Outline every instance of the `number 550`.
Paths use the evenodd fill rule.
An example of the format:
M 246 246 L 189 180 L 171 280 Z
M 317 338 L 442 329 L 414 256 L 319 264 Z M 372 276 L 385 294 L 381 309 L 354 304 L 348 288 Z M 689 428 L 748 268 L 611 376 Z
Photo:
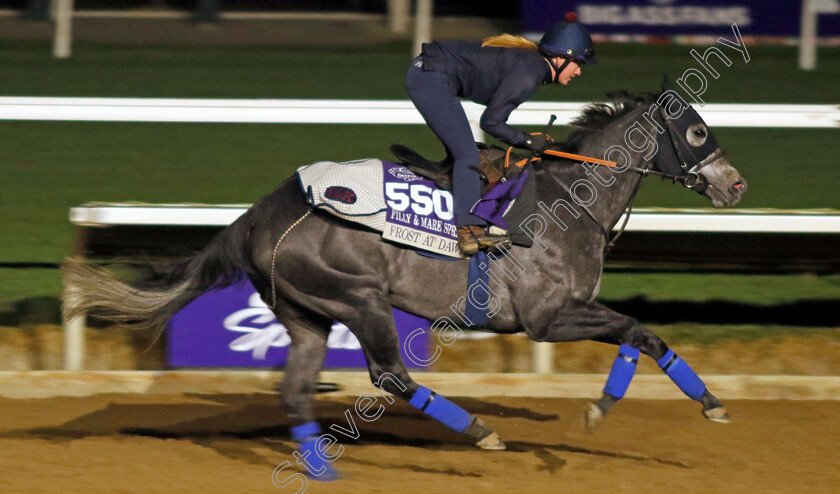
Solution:
M 387 204 L 392 208 L 398 211 L 405 211 L 410 207 L 414 213 L 423 216 L 427 216 L 433 212 L 441 219 L 445 221 L 451 220 L 454 216 L 453 199 L 451 193 L 447 191 L 436 189 L 420 184 L 394 183 L 386 183 L 386 194 Z

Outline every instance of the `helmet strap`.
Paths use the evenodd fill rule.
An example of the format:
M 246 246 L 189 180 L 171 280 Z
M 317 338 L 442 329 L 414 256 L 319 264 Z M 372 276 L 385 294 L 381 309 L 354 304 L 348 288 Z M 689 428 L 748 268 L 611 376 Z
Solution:
M 566 58 L 563 64 L 559 66 L 556 65 L 554 61 L 554 57 L 544 55 L 546 60 L 554 71 L 554 75 L 552 80 L 553 84 L 559 82 L 560 75 L 567 66 L 575 60 L 570 58 Z
M 552 59 L 549 59 L 549 63 L 551 64 L 555 71 L 553 82 L 555 83 L 559 82 L 560 75 L 565 68 L 573 61 L 568 57 L 563 64 L 559 67 L 554 63 Z

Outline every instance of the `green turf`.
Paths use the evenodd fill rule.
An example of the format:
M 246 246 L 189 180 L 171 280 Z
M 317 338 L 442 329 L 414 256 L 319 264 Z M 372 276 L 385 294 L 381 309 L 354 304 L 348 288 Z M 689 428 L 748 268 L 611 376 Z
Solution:
M 65 60 L 52 59 L 49 44 L 29 41 L 0 41 L 0 56 L 4 67 L 0 85 L 1 95 L 247 98 L 354 98 L 401 99 L 406 97 L 403 85 L 404 73 L 409 61 L 407 43 L 385 44 L 375 48 L 337 47 L 331 48 L 237 47 L 128 46 L 75 43 L 73 58 Z M 749 48 L 750 60 L 747 64 L 735 50 L 723 48 L 733 64 L 727 67 L 716 61 L 719 79 L 710 79 L 705 97 L 708 102 L 752 102 L 837 103 L 840 74 L 840 48 L 822 48 L 819 54 L 819 71 L 803 72 L 796 68 L 797 47 L 758 46 Z M 688 69 L 699 65 L 690 55 L 691 47 L 674 45 L 600 44 L 598 48 L 598 65 L 585 67 L 583 75 L 567 87 L 547 86 L 540 89 L 533 100 L 566 100 L 573 101 L 601 99 L 606 90 L 657 91 L 663 73 L 669 73 L 675 79 Z
M 664 325 L 651 324 L 647 326 L 658 336 L 669 345 L 680 344 L 688 344 L 709 345 L 726 340 L 734 340 L 744 342 L 753 342 L 764 339 L 773 339 L 788 336 L 813 336 L 817 335 L 828 338 L 832 343 L 840 343 L 840 329 L 811 327 L 807 328 L 795 327 L 755 325 L 726 325 L 692 324 L 682 323 L 684 324 Z
M 0 122 L 0 131 L 10 144 L 0 148 L 0 163 L 4 164 L 0 213 L 0 226 L 4 239 L 0 244 L 0 261 L 56 262 L 68 254 L 73 232 L 68 220 L 69 207 L 92 201 L 117 201 L 231 203 L 250 203 L 272 190 L 274 186 L 293 174 L 296 168 L 316 160 L 343 160 L 386 155 L 389 143 L 393 141 L 412 143 L 431 149 L 435 139 L 430 131 L 416 127 L 352 126 L 288 126 L 252 125 L 17 122 Z
M 41 43 L 1 41 L 0 58 L 4 59 L 8 71 L 0 82 L 0 94 L 14 95 L 231 98 L 373 98 L 384 99 L 405 98 L 403 80 L 408 61 L 408 47 L 402 44 L 362 50 L 349 48 L 206 47 L 156 46 L 152 47 L 105 45 L 77 43 L 72 58 L 65 60 L 51 59 L 49 46 Z
M 0 286 L 0 311 L 8 310 L 13 303 L 22 298 L 21 294 L 25 293 L 27 297 L 53 296 L 61 292 L 61 284 L 57 269 L 8 269 L 0 268 L 0 278 L 2 282 Z
M 22 323 L 50 323 L 55 324 L 60 321 L 58 296 L 61 292 L 61 283 L 60 272 L 56 269 L 7 269 L 0 267 L 0 326 L 15 326 Z
M 607 272 L 603 276 L 600 298 L 614 300 L 626 299 L 645 294 L 652 302 L 673 301 L 689 301 L 698 303 L 719 300 L 752 304 L 770 305 L 793 302 L 797 300 L 840 300 L 840 275 L 815 276 L 811 275 L 748 275 L 676 273 L 627 273 Z

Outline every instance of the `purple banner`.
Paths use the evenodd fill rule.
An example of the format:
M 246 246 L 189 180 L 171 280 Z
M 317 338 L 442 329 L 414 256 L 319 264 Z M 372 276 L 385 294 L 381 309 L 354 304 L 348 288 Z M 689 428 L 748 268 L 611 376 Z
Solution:
M 461 257 L 457 245 L 457 230 L 454 220 L 454 204 L 451 192 L 437 188 L 433 181 L 416 175 L 404 166 L 398 164 L 383 162 L 384 172 L 384 192 L 387 206 L 386 215 L 386 223 L 383 233 L 383 239 L 452 257 Z
M 243 280 L 237 284 L 218 290 L 209 291 L 189 304 L 173 317 L 168 327 L 168 364 L 173 367 L 276 367 L 285 365 L 290 343 L 285 327 L 278 322 L 271 311 L 262 301 L 249 281 Z M 343 324 L 335 323 L 329 336 L 325 367 L 365 367 L 366 363 L 358 341 Z M 423 334 L 430 334 L 428 320 L 394 309 L 395 324 L 401 341 L 418 328 L 423 329 Z M 403 360 L 408 367 L 418 367 L 411 361 L 427 358 L 426 337 L 414 338 L 412 349 L 414 358 L 409 360 L 403 352 Z
M 736 23 L 744 36 L 769 36 L 790 37 L 799 36 L 802 0 L 772 2 L 765 0 L 535 0 L 522 0 L 523 31 L 533 33 L 544 32 L 563 17 L 565 12 L 573 11 L 578 13 L 580 22 L 593 34 L 623 34 L 656 36 L 697 35 L 732 36 L 731 24 Z M 821 36 L 840 36 L 840 15 L 824 15 L 819 17 L 819 32 Z

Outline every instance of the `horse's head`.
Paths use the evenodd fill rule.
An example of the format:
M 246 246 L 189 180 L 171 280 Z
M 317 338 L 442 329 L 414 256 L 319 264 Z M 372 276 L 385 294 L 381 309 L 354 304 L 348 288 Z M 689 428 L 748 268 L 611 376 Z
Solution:
M 738 203 L 747 187 L 746 182 L 729 162 L 714 136 L 698 113 L 675 92 L 666 75 L 662 86 L 663 92 L 657 99 L 657 104 L 664 123 L 664 131 L 660 134 L 657 153 L 652 165 L 660 172 L 673 177 L 677 177 L 689 188 L 708 197 L 716 208 L 732 206 Z

